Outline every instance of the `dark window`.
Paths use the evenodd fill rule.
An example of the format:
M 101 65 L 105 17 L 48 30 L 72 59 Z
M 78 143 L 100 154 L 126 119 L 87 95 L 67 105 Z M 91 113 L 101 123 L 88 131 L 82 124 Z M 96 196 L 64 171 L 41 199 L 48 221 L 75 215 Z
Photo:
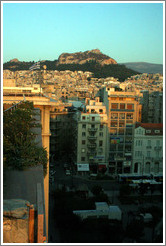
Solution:
M 125 109 L 125 104 L 120 104 L 120 109 Z
M 82 144 L 85 144 L 87 142 L 84 140 L 82 140 Z
M 118 109 L 118 104 L 116 103 L 112 103 L 111 106 L 112 109 Z
M 100 128 L 101 129 L 103 129 L 103 125 L 101 123 Z
M 101 147 L 103 145 L 103 141 L 101 139 L 99 142 L 99 146 Z
M 83 128 L 85 129 L 86 128 L 86 124 L 83 124 L 82 127 Z
M 81 161 L 85 161 L 85 157 L 81 157 Z
M 95 121 L 95 117 L 92 117 L 92 121 Z
M 127 104 L 127 109 L 132 110 L 134 109 L 134 104 Z

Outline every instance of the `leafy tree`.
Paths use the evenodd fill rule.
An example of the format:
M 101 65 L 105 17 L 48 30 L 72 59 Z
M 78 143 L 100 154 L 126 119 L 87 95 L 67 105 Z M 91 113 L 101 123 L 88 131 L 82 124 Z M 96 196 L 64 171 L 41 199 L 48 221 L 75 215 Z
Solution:
M 3 119 L 3 132 L 4 166 L 6 168 L 12 168 L 22 170 L 28 167 L 34 166 L 42 164 L 44 170 L 44 174 L 46 174 L 47 168 L 47 151 L 43 147 L 39 147 L 35 141 L 36 137 L 35 129 L 41 126 L 36 121 L 34 117 L 35 115 L 34 110 L 33 103 L 29 102 L 23 102 L 15 109 L 4 112 Z

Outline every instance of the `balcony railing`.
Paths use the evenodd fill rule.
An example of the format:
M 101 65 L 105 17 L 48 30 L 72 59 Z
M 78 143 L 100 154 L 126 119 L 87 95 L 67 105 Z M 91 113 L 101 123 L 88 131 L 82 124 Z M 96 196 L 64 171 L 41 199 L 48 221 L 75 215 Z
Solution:
M 154 150 L 161 150 L 163 148 L 161 146 L 158 146 L 154 147 Z
M 91 132 L 97 131 L 97 128 L 88 128 L 88 131 Z
M 87 153 L 88 157 L 89 155 L 94 156 L 98 155 L 97 154 L 97 152 L 93 151 L 88 151 Z
M 88 136 L 88 140 L 96 140 L 98 138 L 95 136 Z
M 95 144 L 88 144 L 88 146 L 87 144 L 88 148 L 96 148 L 97 145 Z

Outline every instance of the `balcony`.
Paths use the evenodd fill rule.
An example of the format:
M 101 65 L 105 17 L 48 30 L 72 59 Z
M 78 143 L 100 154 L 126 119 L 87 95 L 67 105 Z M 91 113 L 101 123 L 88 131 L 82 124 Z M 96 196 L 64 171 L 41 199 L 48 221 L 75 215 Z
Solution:
M 89 133 L 90 132 L 94 132 L 97 131 L 97 128 L 88 128 Z
M 96 156 L 97 154 L 97 152 L 93 151 L 88 151 L 87 154 L 89 156 Z
M 98 137 L 92 136 L 88 136 L 88 140 L 96 140 L 97 138 Z
M 88 146 L 87 144 L 88 148 L 96 148 L 97 145 L 95 144 L 88 144 Z
M 162 146 L 156 146 L 155 145 L 154 150 L 158 151 L 162 149 Z

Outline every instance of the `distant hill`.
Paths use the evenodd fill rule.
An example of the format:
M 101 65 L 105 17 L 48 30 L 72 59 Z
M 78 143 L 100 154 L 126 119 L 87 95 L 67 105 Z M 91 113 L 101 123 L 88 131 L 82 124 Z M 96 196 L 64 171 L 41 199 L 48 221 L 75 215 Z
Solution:
M 94 61 L 100 64 L 101 65 L 117 64 L 117 62 L 112 58 L 104 54 L 98 49 L 94 49 L 92 50 L 83 52 L 69 53 L 63 53 L 59 56 L 58 61 L 58 65 L 61 64 L 84 64 L 91 61 Z
M 138 71 L 140 73 L 158 73 L 163 74 L 163 65 L 161 64 L 157 64 L 142 62 L 129 62 L 127 63 L 121 63 L 121 64 L 126 66 L 126 67 L 131 69 L 135 71 Z

